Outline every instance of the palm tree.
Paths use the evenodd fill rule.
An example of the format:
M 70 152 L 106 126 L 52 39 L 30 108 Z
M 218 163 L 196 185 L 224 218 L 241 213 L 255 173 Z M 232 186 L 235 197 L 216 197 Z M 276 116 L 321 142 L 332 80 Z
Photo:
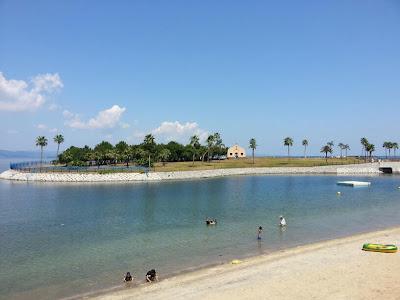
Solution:
M 342 156 L 343 149 L 344 151 L 344 146 L 346 146 L 342 143 L 339 143 L 338 146 L 340 149 L 340 158 L 342 158 L 343 154 Z
M 53 139 L 56 144 L 57 142 L 58 147 L 57 145 L 57 157 L 58 159 L 59 151 L 60 144 L 64 142 L 64 138 L 63 135 L 59 134 L 58 134 L 53 138 L 55 139 Z
M 151 167 L 151 155 L 155 153 L 155 149 L 156 145 L 154 136 L 151 134 L 147 134 L 144 138 L 143 142 L 144 146 L 144 151 L 145 149 L 148 153 L 148 164 L 149 170 Z
M 304 146 L 304 158 L 306 158 L 306 151 L 308 144 L 309 144 L 307 139 L 305 139 L 302 141 L 302 145 Z
M 325 153 L 325 158 L 327 163 L 327 161 L 328 153 L 332 153 L 332 149 L 331 146 L 327 144 L 328 145 L 326 145 L 323 147 L 322 147 L 320 152 L 323 153 Z
M 331 149 L 331 153 L 330 151 L 331 157 L 333 152 L 334 147 L 333 149 L 334 145 L 334 142 L 333 141 L 329 141 L 327 144 Z
M 387 141 L 383 143 L 383 148 L 385 148 L 385 152 L 386 160 L 388 158 L 387 151 L 388 153 L 388 149 L 390 149 L 390 142 L 387 142 Z
M 208 161 L 210 161 L 210 156 L 212 156 L 212 149 L 214 146 L 215 139 L 215 135 L 209 135 L 206 141 L 207 143 Z M 203 154 L 203 158 L 204 160 L 204 156 Z
M 253 149 L 252 150 L 252 154 L 253 162 L 254 165 L 254 152 L 256 148 L 257 147 L 255 138 L 251 138 L 249 142 L 249 148 Z
M 369 154 L 370 160 L 372 156 L 372 152 L 376 151 L 375 150 L 375 148 L 374 144 L 368 144 L 366 147 L 366 152 L 370 153 Z
M 190 137 L 190 146 L 192 147 L 193 153 L 193 166 L 194 164 L 195 156 L 200 145 L 199 140 L 199 136 L 195 135 L 194 135 Z
M 349 149 L 350 151 L 350 146 L 347 144 L 345 144 L 344 147 L 346 158 L 347 160 L 347 155 L 348 157 L 347 152 Z
M 144 143 L 146 145 L 151 145 L 155 144 L 155 139 L 153 135 L 151 134 L 147 134 L 144 138 L 143 144 Z
M 217 132 L 215 133 L 214 134 L 214 147 L 216 151 L 218 156 L 218 160 L 220 160 L 220 153 L 222 148 L 224 147 L 222 139 L 219 133 Z
M 396 150 L 399 149 L 398 143 L 396 142 L 391 143 L 392 145 L 392 147 L 394 151 L 394 157 L 396 157 Z
M 40 146 L 41 150 L 41 153 L 40 166 L 42 169 L 43 155 L 43 148 L 47 146 L 48 145 L 48 141 L 46 137 L 44 136 L 39 136 L 38 138 L 37 136 L 36 142 L 36 146 Z
M 393 143 L 391 142 L 387 142 L 387 144 L 389 152 L 389 159 L 391 154 L 391 150 L 393 147 Z
M 363 147 L 363 152 L 364 150 L 363 156 L 365 156 L 365 161 L 366 159 L 366 157 L 367 153 L 366 148 L 369 143 L 367 139 L 364 136 L 360 141 Z
M 290 159 L 290 147 L 293 146 L 293 139 L 290 137 L 286 137 L 284 140 L 284 146 L 287 146 L 288 148 L 288 159 Z

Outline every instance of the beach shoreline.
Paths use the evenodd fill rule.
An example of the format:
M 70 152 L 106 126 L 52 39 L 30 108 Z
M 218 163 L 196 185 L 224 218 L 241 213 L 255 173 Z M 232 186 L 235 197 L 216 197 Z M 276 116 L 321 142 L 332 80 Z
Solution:
M 126 288 L 122 287 L 113 289 L 107 292 L 101 291 L 95 294 L 78 296 L 79 298 L 101 300 L 140 299 L 148 298 L 157 299 L 179 299 L 183 298 L 198 299 L 308 299 L 312 298 L 321 299 L 373 299 L 379 296 L 389 299 L 399 299 L 400 291 L 400 261 L 397 253 L 383 253 L 365 252 L 360 249 L 365 242 L 399 244 L 400 240 L 400 226 L 383 230 L 366 233 L 358 234 L 347 237 L 314 243 L 242 259 L 242 263 L 238 264 L 227 263 L 210 266 L 168 277 L 155 284 L 145 284 L 140 282 L 137 286 Z M 368 276 L 371 272 L 375 276 Z
M 245 168 L 218 169 L 190 171 L 158 172 L 138 173 L 115 173 L 107 174 L 85 173 L 58 173 L 54 172 L 50 173 L 31 173 L 12 170 L 7 170 L 0 174 L 0 179 L 22 181 L 55 182 L 141 182 L 160 181 L 183 180 L 221 177 L 226 176 L 251 175 L 305 175 L 309 174 L 314 175 L 322 174 L 341 175 L 377 175 L 382 174 L 379 163 L 367 163 L 365 164 L 343 165 L 336 165 L 309 167 L 267 167 Z

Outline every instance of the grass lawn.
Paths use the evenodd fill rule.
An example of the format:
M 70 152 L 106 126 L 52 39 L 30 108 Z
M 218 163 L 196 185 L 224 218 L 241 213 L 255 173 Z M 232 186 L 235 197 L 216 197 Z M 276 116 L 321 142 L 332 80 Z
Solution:
M 213 169 L 236 168 L 261 167 L 305 167 L 329 165 L 335 165 L 352 164 L 363 163 L 363 160 L 355 158 L 328 158 L 327 162 L 324 158 L 281 158 L 257 157 L 253 165 L 252 158 L 233 159 L 208 162 L 201 162 L 195 161 L 194 166 L 192 162 L 170 162 L 165 164 L 165 166 L 161 163 L 156 163 L 152 171 L 162 172 L 165 171 L 180 171 L 203 170 Z

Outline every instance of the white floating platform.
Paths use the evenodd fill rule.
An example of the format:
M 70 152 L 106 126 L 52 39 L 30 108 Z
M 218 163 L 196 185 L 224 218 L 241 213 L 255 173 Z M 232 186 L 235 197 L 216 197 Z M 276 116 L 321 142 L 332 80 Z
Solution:
M 352 187 L 359 186 L 370 186 L 371 184 L 371 182 L 354 181 L 339 181 L 338 180 L 337 185 L 350 186 L 354 186 Z

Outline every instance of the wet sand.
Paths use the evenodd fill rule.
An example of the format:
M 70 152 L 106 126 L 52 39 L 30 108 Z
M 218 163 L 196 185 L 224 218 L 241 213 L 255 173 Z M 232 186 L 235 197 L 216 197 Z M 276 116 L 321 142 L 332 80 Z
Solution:
M 400 245 L 400 228 L 395 228 L 309 245 L 303 246 L 247 259 L 239 264 L 225 264 L 203 269 L 169 278 L 153 284 L 139 284 L 134 288 L 127 288 L 118 291 L 100 295 L 90 298 L 98 300 L 143 299 L 254 299 L 375 299 L 379 298 L 392 299 L 400 299 L 400 260 L 399 253 L 384 253 L 366 252 L 361 250 L 362 244 L 368 242 Z

